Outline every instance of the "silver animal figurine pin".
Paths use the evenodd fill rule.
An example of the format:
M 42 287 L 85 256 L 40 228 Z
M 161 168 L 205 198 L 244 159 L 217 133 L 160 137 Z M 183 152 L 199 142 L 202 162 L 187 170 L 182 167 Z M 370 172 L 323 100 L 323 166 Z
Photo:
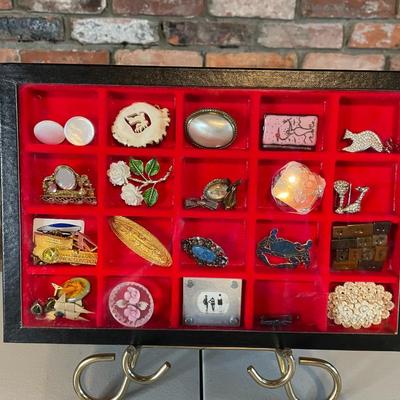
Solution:
M 396 149 L 397 149 L 392 139 L 388 139 L 384 144 L 379 136 L 374 132 L 369 130 L 365 130 L 357 133 L 354 133 L 346 128 L 343 139 L 351 140 L 353 142 L 348 146 L 341 150 L 352 153 L 365 151 L 371 148 L 372 149 L 378 152 L 385 152 L 390 153 Z
M 361 202 L 370 188 L 366 186 L 359 186 L 354 189 L 359 192 L 358 198 L 351 204 L 352 187 L 351 183 L 344 180 L 339 180 L 334 182 L 334 189 L 337 194 L 339 198 L 339 206 L 335 209 L 335 213 L 340 214 L 352 214 L 357 213 L 361 211 Z M 348 201 L 346 207 L 344 205 L 347 196 Z

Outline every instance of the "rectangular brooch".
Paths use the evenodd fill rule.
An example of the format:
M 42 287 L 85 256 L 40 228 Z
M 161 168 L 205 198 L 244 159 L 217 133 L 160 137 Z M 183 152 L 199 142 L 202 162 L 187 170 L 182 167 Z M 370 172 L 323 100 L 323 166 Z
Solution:
M 274 148 L 293 149 L 312 150 L 316 146 L 317 135 L 318 117 L 311 115 L 280 115 L 264 114 L 264 122 L 262 144 L 263 148 Z

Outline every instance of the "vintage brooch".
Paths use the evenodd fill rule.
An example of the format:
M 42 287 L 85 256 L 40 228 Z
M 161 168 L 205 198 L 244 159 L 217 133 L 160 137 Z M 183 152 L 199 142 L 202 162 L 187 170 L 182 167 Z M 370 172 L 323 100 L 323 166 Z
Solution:
M 130 158 L 129 165 L 124 161 L 120 161 L 110 164 L 110 167 L 107 172 L 110 182 L 115 186 L 122 186 L 121 193 L 121 197 L 127 205 L 134 206 L 140 206 L 143 202 L 149 207 L 151 207 L 157 203 L 159 196 L 156 185 L 167 180 L 172 171 L 172 164 L 165 175 L 158 179 L 153 179 L 154 176 L 158 174 L 160 170 L 160 166 L 156 158 L 151 158 L 145 165 L 142 160 Z M 128 181 L 137 183 L 139 185 L 134 185 Z
M 145 147 L 150 144 L 157 144 L 163 140 L 167 133 L 166 129 L 169 125 L 170 121 L 169 112 L 167 108 L 160 108 L 144 102 L 138 102 L 122 109 L 117 116 L 112 126 L 113 137 L 119 142 L 124 145 L 132 147 Z
M 341 325 L 345 328 L 361 329 L 362 328 L 369 328 L 373 325 L 378 325 L 390 316 L 390 312 L 395 307 L 392 301 L 392 294 L 384 289 L 383 285 L 378 285 L 372 282 L 345 282 L 344 285 L 338 285 L 333 292 L 329 293 L 328 302 L 328 318 L 334 320 L 335 325 Z
M 360 152 L 372 149 L 378 152 L 385 152 L 390 153 L 397 150 L 398 145 L 395 144 L 392 139 L 388 139 L 386 142 L 382 142 L 379 136 L 374 132 L 370 130 L 366 130 L 356 133 L 351 132 L 350 130 L 346 129 L 343 138 L 345 140 L 350 140 L 352 141 L 351 145 L 345 147 L 341 150 L 348 152 Z
M 95 192 L 87 175 L 78 175 L 71 167 L 64 165 L 59 165 L 54 171 L 52 175 L 44 178 L 42 186 L 43 190 L 42 200 L 49 203 L 56 204 L 96 204 L 97 202 L 95 195 Z
M 45 264 L 65 264 L 88 265 L 97 265 L 97 245 L 87 236 L 83 232 L 83 221 L 75 220 L 57 220 L 36 218 L 34 221 L 34 227 L 33 238 L 34 246 L 32 254 L 34 264 L 44 265 Z
M 256 253 L 259 259 L 268 266 L 279 268 L 295 268 L 302 264 L 307 268 L 310 264 L 310 249 L 312 245 L 312 240 L 308 240 L 306 243 L 302 244 L 298 242 L 292 242 L 282 238 L 278 238 L 277 234 L 279 229 L 275 228 L 270 231 L 270 235 L 262 239 L 257 246 Z M 286 260 L 286 262 L 276 263 L 272 263 L 267 256 L 271 256 Z
M 70 320 L 88 321 L 87 319 L 82 317 L 81 314 L 89 314 L 93 313 L 84 308 L 82 300 L 89 294 L 91 287 L 90 283 L 87 279 L 80 277 L 72 278 L 62 284 L 61 286 L 53 283 L 54 293 L 53 297 L 49 297 L 45 303 L 39 300 L 35 301 L 30 308 L 31 313 L 39 319 L 55 320 L 58 318 L 64 318 Z
M 376 221 L 378 222 L 338 225 L 334 225 L 332 229 L 331 252 L 333 270 L 367 270 L 378 271 L 382 269 L 389 253 L 389 238 L 391 226 L 391 222 L 385 221 Z
M 188 116 L 185 122 L 185 129 L 187 138 L 194 146 L 209 149 L 222 149 L 227 147 L 232 144 L 236 137 L 237 133 L 237 128 L 235 120 L 227 113 L 223 111 L 215 109 L 200 109 Z
M 186 208 L 190 208 L 203 207 L 212 210 L 216 210 L 221 204 L 225 210 L 233 209 L 236 206 L 237 200 L 236 194 L 237 188 L 241 182 L 240 180 L 232 183 L 230 179 L 224 178 L 226 179 L 215 179 L 208 183 L 205 187 L 201 198 L 186 198 L 184 204 Z
M 113 288 L 109 297 L 109 309 L 114 319 L 124 326 L 134 328 L 142 326 L 149 321 L 154 311 L 154 302 L 151 294 L 146 287 L 136 282 L 122 282 Z
M 59 297 L 64 294 L 68 302 L 76 302 L 82 300 L 85 296 L 89 294 L 91 287 L 90 283 L 86 278 L 78 277 L 69 279 L 60 286 L 52 284 L 56 292 L 54 293 Z
M 319 175 L 309 170 L 307 166 L 298 162 L 291 161 L 278 171 L 273 177 L 271 185 L 271 194 L 278 207 L 287 212 L 294 212 L 300 214 L 308 214 L 315 206 L 318 200 L 322 198 L 326 184 L 324 179 Z
M 182 241 L 182 249 L 190 256 L 199 264 L 204 266 L 217 267 L 225 267 L 228 262 L 228 258 L 222 248 L 209 238 L 197 237 L 192 237 L 186 239 Z
M 297 150 L 311 150 L 316 146 L 317 135 L 318 117 L 311 115 L 265 115 L 264 118 L 262 145 L 265 148 L 296 149 Z
M 139 256 L 153 264 L 163 267 L 170 267 L 172 264 L 172 258 L 169 252 L 163 244 L 151 233 L 142 226 L 127 218 L 120 216 L 110 217 L 109 224 L 115 235 L 131 250 Z
M 340 214 L 352 214 L 357 213 L 361 211 L 361 202 L 370 188 L 367 186 L 358 186 L 354 189 L 359 192 L 358 197 L 353 203 L 351 199 L 352 193 L 352 185 L 348 181 L 342 180 L 338 180 L 334 182 L 334 189 L 337 194 L 339 199 L 335 213 Z M 347 198 L 347 203 L 345 206 L 346 196 Z

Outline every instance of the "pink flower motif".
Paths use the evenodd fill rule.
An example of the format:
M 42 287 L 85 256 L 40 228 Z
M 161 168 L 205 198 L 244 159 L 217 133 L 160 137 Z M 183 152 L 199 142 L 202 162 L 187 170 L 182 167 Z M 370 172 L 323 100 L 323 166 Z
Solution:
M 129 304 L 135 305 L 139 302 L 140 298 L 140 293 L 137 289 L 132 287 L 128 287 L 126 292 L 124 294 L 124 299 L 129 302 Z
M 130 322 L 135 322 L 140 316 L 140 312 L 136 307 L 132 305 L 128 305 L 126 309 L 124 311 L 124 316 L 127 317 Z

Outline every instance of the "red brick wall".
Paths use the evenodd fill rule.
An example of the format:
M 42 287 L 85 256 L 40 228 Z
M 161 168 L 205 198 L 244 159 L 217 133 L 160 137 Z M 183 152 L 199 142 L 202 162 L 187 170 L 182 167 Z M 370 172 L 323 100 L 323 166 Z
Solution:
M 102 63 L 152 65 L 172 65 L 226 67 L 319 68 L 348 69 L 400 70 L 400 19 L 399 0 L 175 0 L 0 0 L 0 62 Z

